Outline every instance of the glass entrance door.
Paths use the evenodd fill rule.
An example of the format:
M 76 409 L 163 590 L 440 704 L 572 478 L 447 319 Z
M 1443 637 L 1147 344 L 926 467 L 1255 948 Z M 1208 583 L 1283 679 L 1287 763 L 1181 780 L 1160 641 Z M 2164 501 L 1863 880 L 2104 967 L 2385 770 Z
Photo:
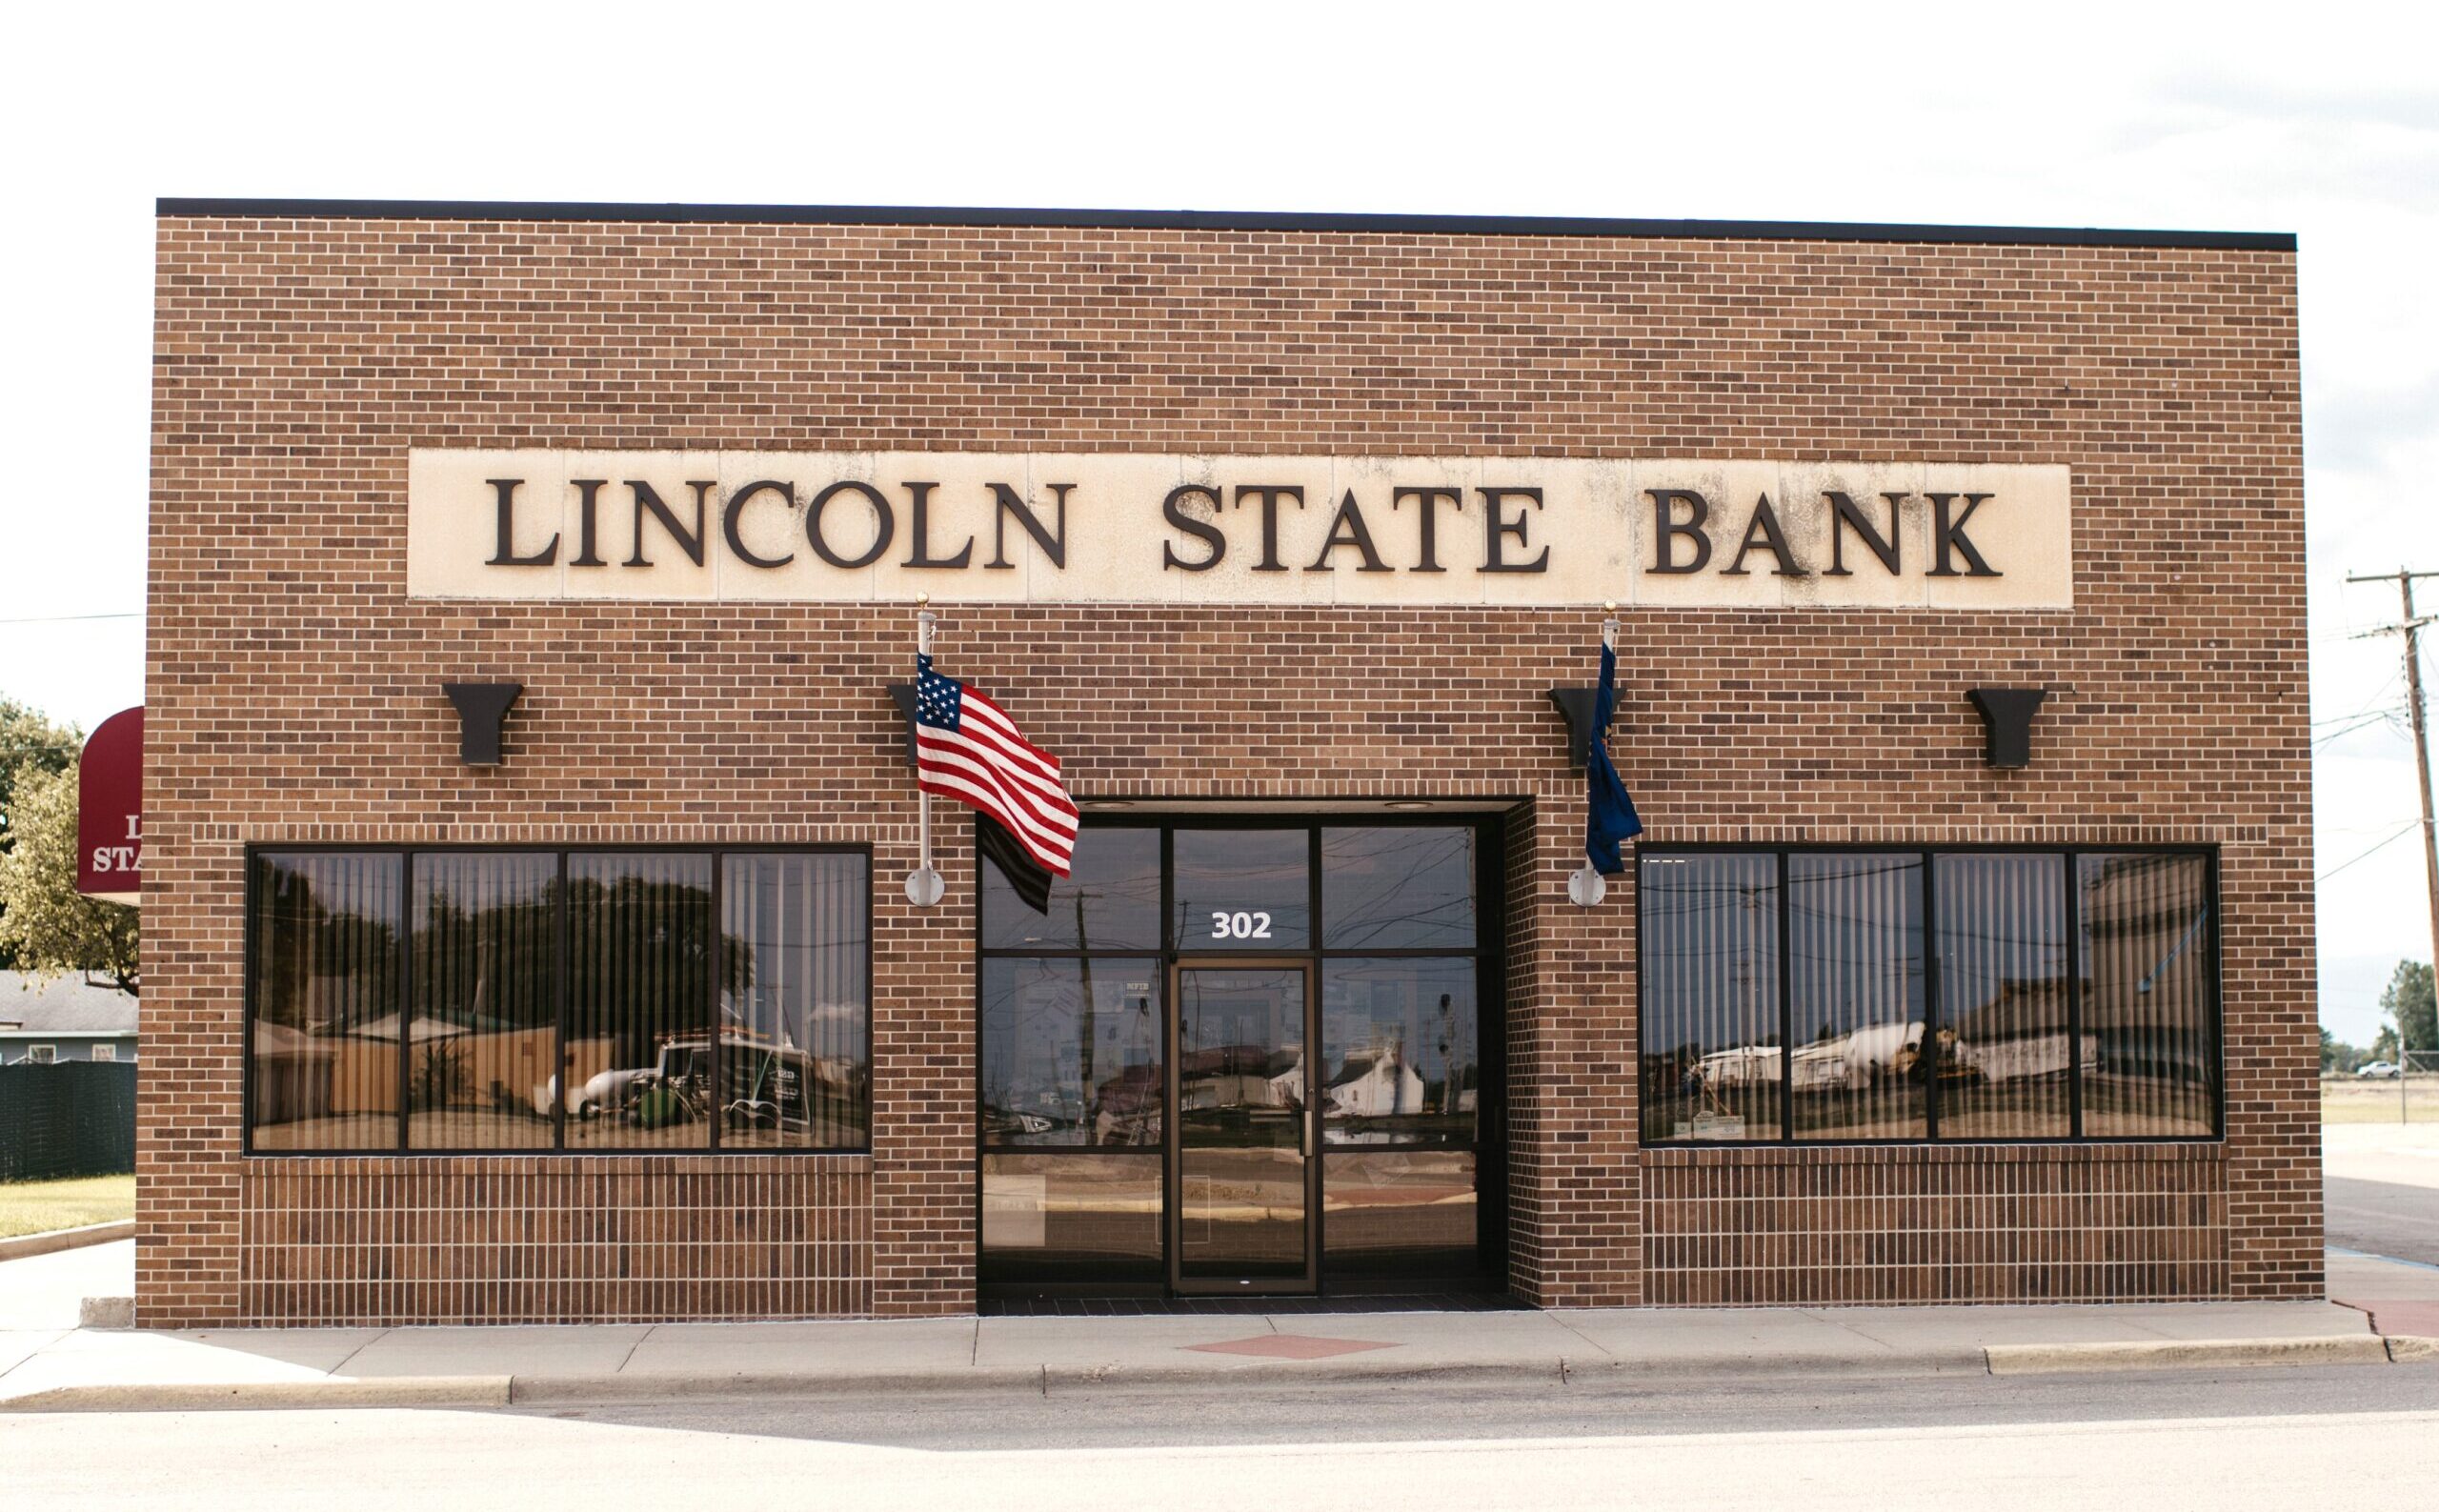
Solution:
M 1172 1094 L 1175 1120 L 1171 1284 L 1179 1293 L 1313 1292 L 1316 1280 L 1318 1173 L 1308 1050 L 1315 1042 L 1312 968 L 1309 962 L 1240 959 L 1223 964 L 1180 961 L 1173 973 Z

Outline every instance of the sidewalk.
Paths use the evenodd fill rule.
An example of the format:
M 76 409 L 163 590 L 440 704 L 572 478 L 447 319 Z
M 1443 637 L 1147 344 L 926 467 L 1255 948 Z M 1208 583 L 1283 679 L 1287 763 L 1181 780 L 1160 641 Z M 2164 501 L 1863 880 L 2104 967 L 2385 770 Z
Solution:
M 0 1410 L 131 1410 L 207 1406 L 398 1405 L 494 1406 L 516 1402 L 837 1392 L 1020 1390 L 1319 1378 L 1360 1381 L 1490 1376 L 1550 1381 L 1801 1372 L 1850 1374 L 1985 1373 L 2272 1363 L 2389 1363 L 2391 1354 L 2363 1313 L 2329 1302 L 2015 1307 L 1668 1310 L 1092 1318 L 970 1318 L 778 1323 L 224 1330 L 182 1334 L 42 1329 L 0 1335 Z

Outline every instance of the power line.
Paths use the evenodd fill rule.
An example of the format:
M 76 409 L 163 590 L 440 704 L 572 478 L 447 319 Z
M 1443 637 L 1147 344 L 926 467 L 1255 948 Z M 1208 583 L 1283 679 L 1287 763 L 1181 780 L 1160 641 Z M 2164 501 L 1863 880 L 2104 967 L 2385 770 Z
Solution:
M 93 614 L 8 617 L 0 619 L 0 624 L 25 624 L 54 623 L 75 621 L 144 618 L 144 611 Z
M 2338 874 L 2383 849 L 2420 826 L 2420 820 L 2409 820 L 2406 824 L 2368 849 L 2343 863 L 2316 876 L 2314 881 L 2319 882 Z

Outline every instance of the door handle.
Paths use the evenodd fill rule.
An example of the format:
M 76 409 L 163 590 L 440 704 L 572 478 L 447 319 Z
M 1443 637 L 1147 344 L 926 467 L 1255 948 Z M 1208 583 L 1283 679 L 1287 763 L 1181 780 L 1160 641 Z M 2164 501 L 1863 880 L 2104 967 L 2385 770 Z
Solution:
M 1313 1110 L 1307 1110 L 1302 1119 L 1301 1157 L 1309 1161 L 1315 1155 L 1314 1126 L 1318 1114 Z

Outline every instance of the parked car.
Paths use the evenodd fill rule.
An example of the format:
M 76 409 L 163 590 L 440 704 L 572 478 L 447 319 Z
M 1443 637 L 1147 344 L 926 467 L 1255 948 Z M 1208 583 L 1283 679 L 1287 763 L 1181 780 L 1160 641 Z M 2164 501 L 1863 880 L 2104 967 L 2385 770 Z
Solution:
M 2383 1060 L 2365 1063 L 2355 1073 L 2359 1079 L 2394 1079 L 2401 1074 L 2399 1065 Z

